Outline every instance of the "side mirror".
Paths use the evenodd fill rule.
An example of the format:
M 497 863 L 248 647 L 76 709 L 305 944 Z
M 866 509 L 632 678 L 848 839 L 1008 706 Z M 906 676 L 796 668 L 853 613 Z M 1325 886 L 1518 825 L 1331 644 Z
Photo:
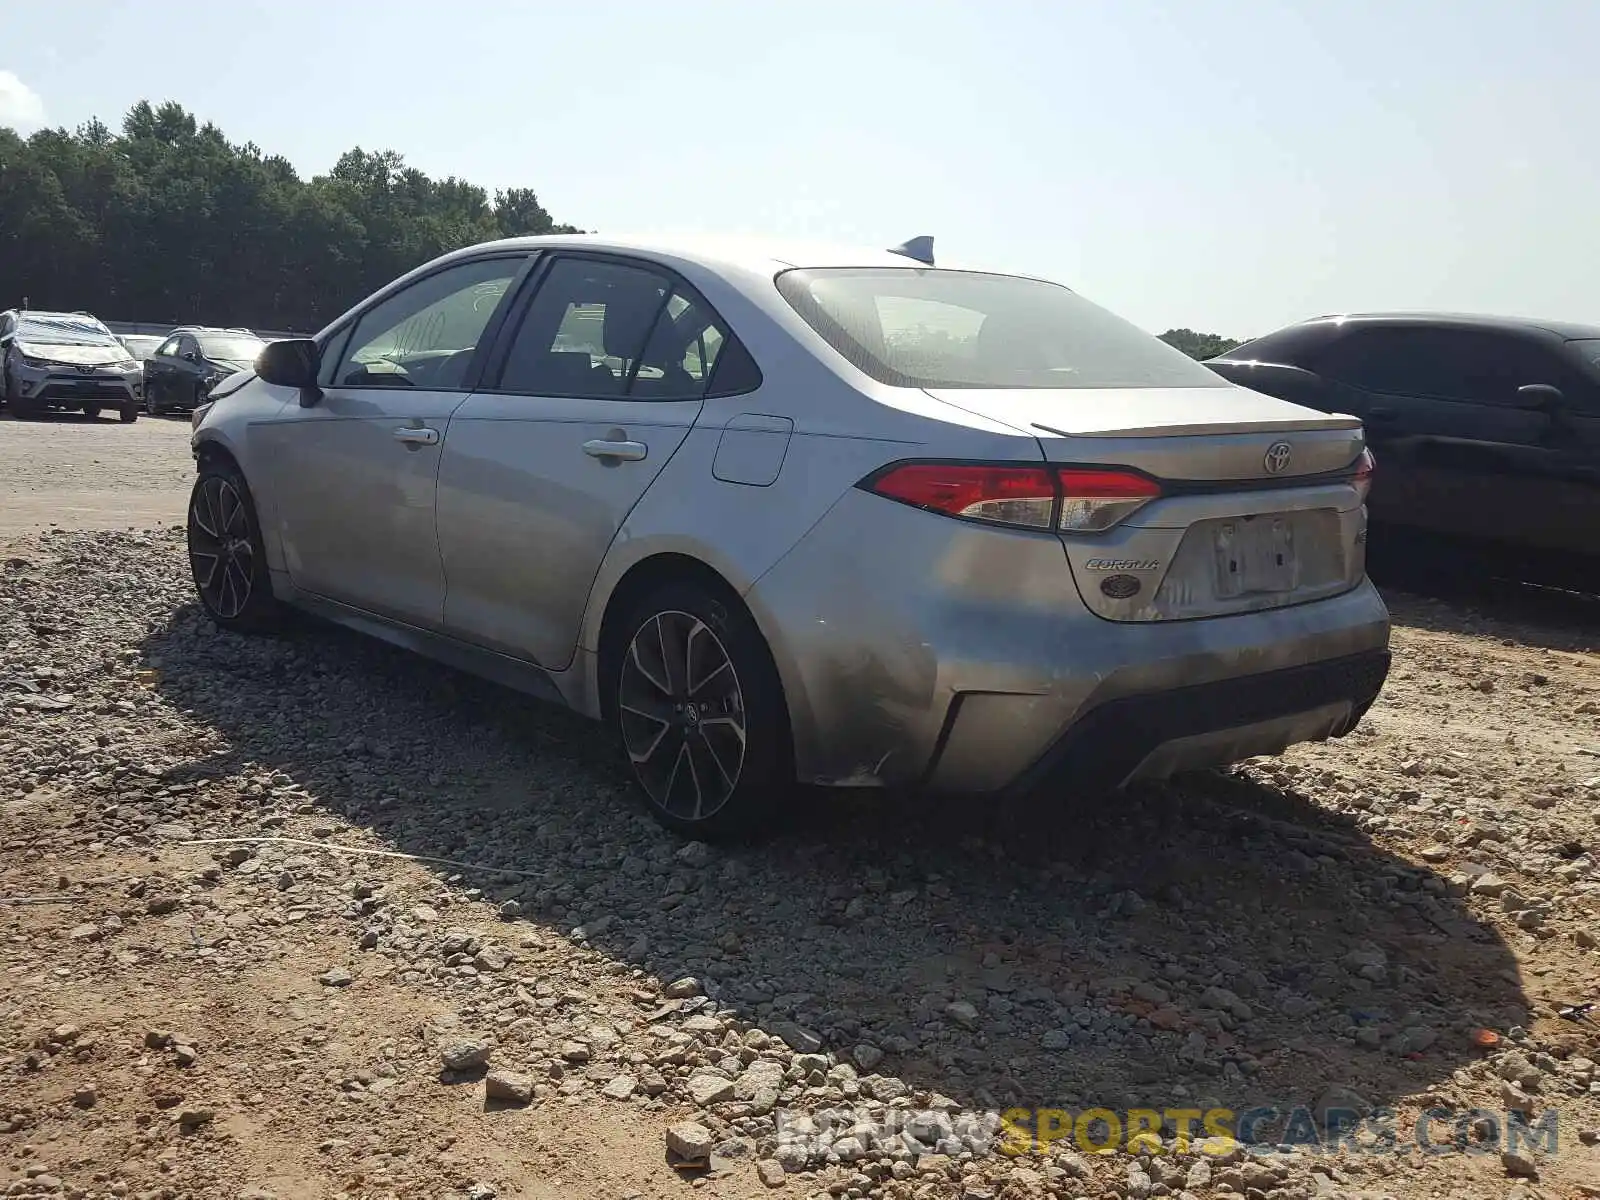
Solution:
M 1546 384 L 1530 384 L 1519 387 L 1516 392 L 1519 406 L 1527 408 L 1552 412 L 1560 408 L 1564 400 L 1563 392 L 1557 386 Z
M 194 362 L 198 360 L 198 356 L 196 352 L 192 351 L 187 351 L 182 356 L 185 361 Z
M 268 343 L 256 358 L 255 369 L 258 378 L 270 385 L 299 388 L 302 394 L 301 404 L 308 407 L 320 401 L 322 393 L 317 381 L 320 359 L 317 343 L 310 339 L 289 339 Z

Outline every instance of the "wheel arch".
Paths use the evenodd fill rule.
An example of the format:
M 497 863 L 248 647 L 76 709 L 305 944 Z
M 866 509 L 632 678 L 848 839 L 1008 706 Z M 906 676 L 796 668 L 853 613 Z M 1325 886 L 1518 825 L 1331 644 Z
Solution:
M 212 464 L 223 464 L 238 473 L 250 493 L 269 568 L 276 574 L 284 570 L 284 561 L 275 521 L 272 497 L 264 494 L 244 467 L 241 457 L 228 439 L 208 430 L 196 437 L 192 444 L 197 472 Z
M 194 448 L 197 470 L 218 463 L 223 463 L 231 467 L 243 477 L 243 469 L 236 455 L 218 439 L 211 437 L 197 440 Z
M 785 719 L 787 761 L 793 765 L 798 743 L 804 741 L 810 710 L 803 688 L 803 678 L 789 655 L 788 647 L 769 615 L 751 603 L 748 588 L 741 590 L 725 574 L 701 558 L 677 548 L 648 553 L 629 565 L 606 595 L 594 624 L 588 684 L 593 699 L 590 714 L 608 722 L 615 716 L 606 684 L 621 652 L 627 610 L 652 588 L 683 580 L 698 581 L 746 614 L 755 626 L 773 666 Z
M 770 639 L 736 587 L 719 571 L 694 555 L 674 550 L 664 550 L 646 555 L 630 565 L 609 589 L 592 632 L 596 667 L 596 712 L 605 720 L 612 719 L 611 700 L 604 685 L 621 649 L 620 642 L 626 635 L 624 620 L 629 609 L 650 591 L 670 583 L 687 581 L 701 584 L 750 615 L 770 647 Z

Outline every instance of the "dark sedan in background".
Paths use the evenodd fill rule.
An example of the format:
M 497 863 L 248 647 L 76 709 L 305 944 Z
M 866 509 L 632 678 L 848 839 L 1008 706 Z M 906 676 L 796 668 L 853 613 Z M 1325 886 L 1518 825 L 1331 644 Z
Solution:
M 145 362 L 144 389 L 146 410 L 153 415 L 171 411 L 191 412 L 202 403 L 214 384 L 239 371 L 251 369 L 258 354 L 267 343 L 249 330 L 192 326 L 176 328 Z
M 1458 551 L 1439 559 L 1448 569 L 1509 571 L 1533 581 L 1600 592 L 1600 327 L 1495 317 L 1437 314 L 1360 314 L 1316 318 L 1258 338 L 1206 363 L 1221 376 L 1249 388 L 1324 412 L 1353 414 L 1363 420 L 1378 466 L 1368 504 L 1377 539 L 1385 530 L 1422 533 L 1433 546 Z M 1482 553 L 1489 550 L 1493 566 L 1480 568 Z

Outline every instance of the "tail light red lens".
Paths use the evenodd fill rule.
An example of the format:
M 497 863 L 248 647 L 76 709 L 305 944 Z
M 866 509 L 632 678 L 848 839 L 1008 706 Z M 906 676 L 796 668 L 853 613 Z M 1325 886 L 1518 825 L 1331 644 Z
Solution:
M 1143 475 L 1115 469 L 1038 467 L 1017 465 L 924 462 L 900 464 L 864 481 L 861 486 L 883 497 L 946 515 L 1012 526 L 1084 533 L 1106 530 L 1161 494 L 1159 483 Z
M 1146 476 L 1124 471 L 1072 468 L 1065 468 L 1056 472 L 1061 486 L 1062 502 L 1057 527 L 1068 532 L 1097 532 L 1112 527 L 1161 494 L 1160 485 Z
M 889 498 L 948 515 L 1037 528 L 1050 528 L 1057 497 L 1057 488 L 1048 468 L 950 463 L 911 463 L 896 467 L 869 483 L 870 490 Z
M 1370 492 L 1373 475 L 1375 470 L 1375 458 L 1370 449 L 1364 449 L 1358 461 L 1353 482 L 1360 496 L 1361 500 L 1364 504 Z

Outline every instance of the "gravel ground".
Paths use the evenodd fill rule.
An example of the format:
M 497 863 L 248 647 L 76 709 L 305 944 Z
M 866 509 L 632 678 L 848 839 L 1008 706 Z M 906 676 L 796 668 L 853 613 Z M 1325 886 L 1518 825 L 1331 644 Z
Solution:
M 1395 596 L 1397 665 L 1382 700 L 1353 737 L 1107 801 L 1059 795 L 981 813 L 904 797 L 809 798 L 800 828 L 765 846 L 715 849 L 665 834 L 635 807 L 606 738 L 571 716 L 325 626 L 256 641 L 216 632 L 193 607 L 177 533 L 53 532 L 8 552 L 0 585 L 0 1194 L 178 1197 L 757 1195 L 931 1197 L 1560 1197 L 1600 1194 L 1600 1024 L 1560 1016 L 1561 1007 L 1599 998 L 1600 684 L 1596 639 Z M 1397 1150 L 1245 1154 L 1167 1137 L 1156 1154 L 1086 1154 L 1068 1139 L 1023 1157 L 992 1154 L 960 1114 L 1023 1107 L 1243 1110 L 1259 1105 L 1394 1109 Z M 1411 1145 L 1418 1113 L 1557 1109 L 1560 1153 L 1431 1153 Z
M 79 415 L 55 415 L 41 420 L 13 421 L 7 408 L 0 416 L 0 545 L 57 526 L 66 529 L 139 529 L 182 521 L 193 470 L 187 418 L 142 416 L 133 425 L 122 425 L 113 413 L 91 421 Z

